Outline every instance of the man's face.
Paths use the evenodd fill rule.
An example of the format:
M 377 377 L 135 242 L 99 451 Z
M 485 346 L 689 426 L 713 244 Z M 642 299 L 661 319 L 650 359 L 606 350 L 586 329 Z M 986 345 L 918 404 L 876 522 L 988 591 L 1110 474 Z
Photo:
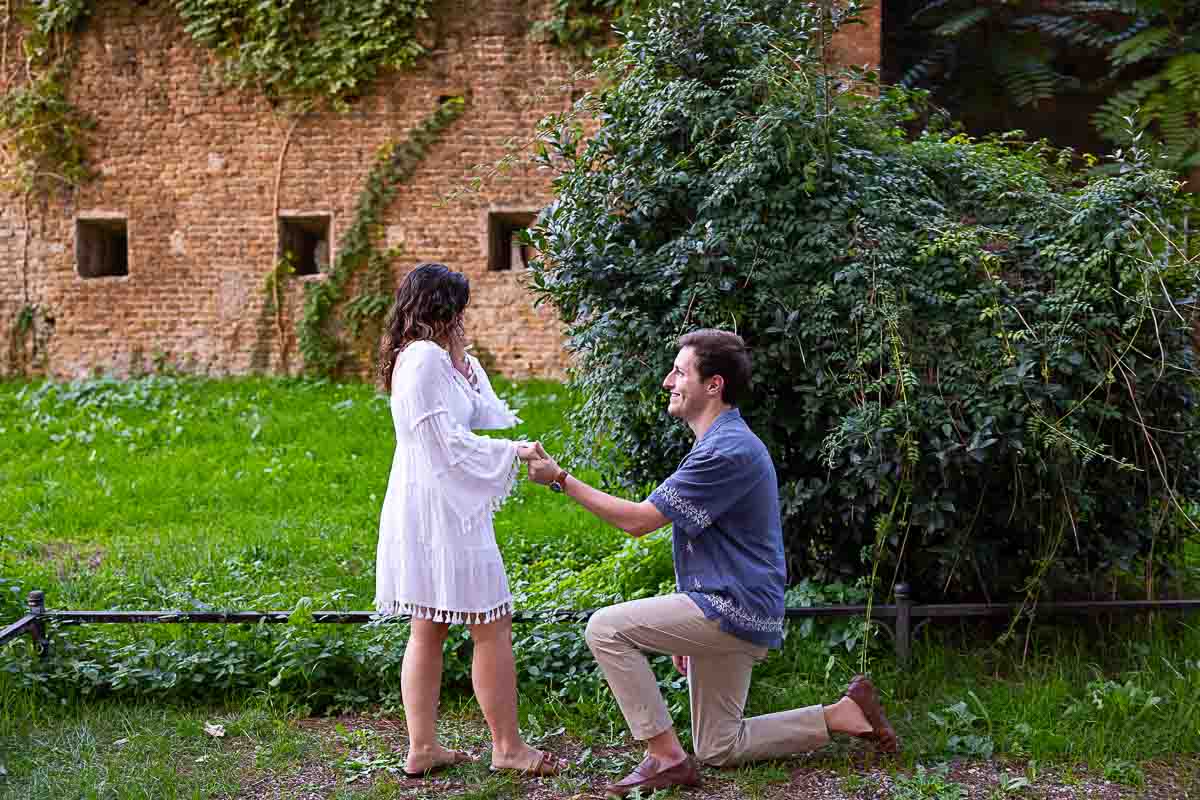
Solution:
M 674 360 L 672 368 L 664 380 L 663 385 L 669 392 L 668 412 L 673 416 L 686 420 L 696 416 L 707 403 L 707 394 L 695 362 L 695 354 L 691 347 L 681 349 Z

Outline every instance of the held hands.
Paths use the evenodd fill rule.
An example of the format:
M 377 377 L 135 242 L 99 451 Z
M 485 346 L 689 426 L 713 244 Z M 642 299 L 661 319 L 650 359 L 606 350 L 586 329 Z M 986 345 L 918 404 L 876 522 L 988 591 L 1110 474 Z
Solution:
M 530 480 L 543 485 L 548 485 L 559 475 L 560 467 L 548 454 L 540 442 L 534 442 L 518 441 L 517 446 L 517 456 L 527 466 L 528 476 Z
M 689 660 L 688 656 L 672 655 L 672 662 L 679 673 L 684 676 L 688 675 Z
M 556 478 L 560 471 L 560 467 L 546 452 L 540 442 L 533 442 L 534 454 L 532 459 L 527 462 L 528 475 L 530 480 L 543 485 L 548 485 Z

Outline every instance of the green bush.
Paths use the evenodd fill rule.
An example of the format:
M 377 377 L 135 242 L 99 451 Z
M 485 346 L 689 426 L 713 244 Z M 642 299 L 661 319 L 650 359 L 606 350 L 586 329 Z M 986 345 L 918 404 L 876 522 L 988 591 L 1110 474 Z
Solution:
M 981 142 L 928 129 L 914 136 L 905 129 L 922 97 L 895 90 L 856 92 L 850 76 L 832 73 L 823 57 L 831 26 L 811 5 L 780 0 L 682 1 L 660 9 L 630 31 L 610 66 L 613 81 L 594 98 L 600 126 L 590 138 L 564 118 L 548 121 L 541 160 L 559 170 L 556 201 L 544 212 L 532 236 L 544 258 L 532 269 L 535 290 L 558 308 L 578 360 L 572 383 L 585 399 L 574 419 L 583 441 L 600 441 L 595 466 L 633 492 L 669 475 L 689 446 L 686 427 L 667 420 L 661 388 L 679 333 L 706 325 L 737 330 L 754 350 L 756 382 L 743 410 L 776 459 L 792 578 L 905 577 L 924 595 L 990 595 L 1091 579 L 1171 558 L 1189 530 L 1182 511 L 1198 493 L 1200 441 L 1194 403 L 1196 369 L 1185 295 L 1196 293 L 1197 271 L 1175 248 L 1182 201 L 1172 180 L 1135 147 L 1112 177 L 1092 180 L 1070 170 L 1071 154 L 1002 138 Z

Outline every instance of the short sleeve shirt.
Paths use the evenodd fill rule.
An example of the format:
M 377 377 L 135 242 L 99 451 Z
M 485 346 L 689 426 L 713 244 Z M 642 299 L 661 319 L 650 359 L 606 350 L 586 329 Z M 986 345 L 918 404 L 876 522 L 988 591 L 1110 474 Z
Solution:
M 717 619 L 724 631 L 760 646 L 781 647 L 786 576 L 776 472 L 768 451 L 759 438 L 749 429 L 736 408 L 722 413 L 697 442 L 672 475 L 653 491 L 648 499 L 671 523 L 677 590 L 688 594 L 709 619 Z

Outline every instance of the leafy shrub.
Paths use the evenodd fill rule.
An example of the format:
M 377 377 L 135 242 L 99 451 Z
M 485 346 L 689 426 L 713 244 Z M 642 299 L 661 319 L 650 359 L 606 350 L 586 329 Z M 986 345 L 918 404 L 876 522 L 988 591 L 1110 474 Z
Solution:
M 928 715 L 945 738 L 944 748 L 949 754 L 981 759 L 990 759 L 995 749 L 995 744 L 991 734 L 991 721 L 986 708 L 974 692 L 969 690 L 968 696 L 980 714 L 976 714 L 966 701 L 960 701 L 943 709 L 941 713 L 928 712 Z
M 754 351 L 756 376 L 744 413 L 770 449 L 778 470 L 791 574 L 828 582 L 865 573 L 906 576 L 927 595 L 998 595 L 1055 582 L 1079 582 L 1177 552 L 1187 527 L 1180 512 L 1198 493 L 1200 439 L 1194 406 L 1195 366 L 1185 296 L 1196 291 L 1197 271 L 1175 248 L 1181 201 L 1169 174 L 1149 168 L 1146 154 L 1135 148 L 1115 176 L 1090 180 L 1070 170 L 1071 154 L 1001 139 L 979 142 L 930 130 L 913 137 L 904 129 L 920 99 L 899 90 L 857 94 L 849 77 L 830 73 L 823 53 L 831 25 L 813 6 L 781 0 L 746 0 L 715 4 L 686 0 L 659 9 L 628 33 L 610 68 L 614 81 L 596 97 L 599 128 L 585 141 L 581 126 L 562 118 L 547 122 L 541 160 L 559 170 L 556 198 L 531 235 L 544 257 L 532 268 L 535 291 L 558 308 L 577 358 L 572 385 L 586 398 L 574 417 L 583 441 L 598 442 L 595 467 L 633 492 L 669 475 L 689 446 L 686 428 L 666 418 L 660 386 L 679 333 L 705 325 L 738 330 Z
M 945 763 L 928 769 L 919 763 L 913 775 L 897 776 L 891 796 L 895 800 L 963 800 L 966 796 L 966 790 L 963 785 L 948 779 L 949 768 Z
M 1115 759 L 1105 763 L 1103 773 L 1105 780 L 1141 788 L 1145 783 L 1145 774 L 1141 767 L 1135 763 L 1124 759 Z
M 578 570 L 565 567 L 555 569 L 556 557 L 532 565 L 527 574 L 540 576 L 534 581 L 521 583 L 514 590 L 519 606 L 537 608 L 592 608 L 656 595 L 674 590 L 674 574 L 669 535 L 658 533 L 624 542 L 619 550 Z
M 1159 710 L 1164 699 L 1139 686 L 1132 680 L 1127 680 L 1124 684 L 1109 680 L 1098 680 L 1088 683 L 1086 699 L 1072 702 L 1065 711 L 1067 717 L 1090 723 L 1107 718 L 1132 722 L 1145 714 Z
M 789 624 L 787 630 L 789 635 L 793 634 L 818 642 L 829 652 L 843 650 L 851 653 L 866 636 L 868 621 L 864 618 L 824 618 L 804 617 Z M 827 585 L 820 585 L 807 578 L 803 578 L 785 592 L 785 608 L 806 608 L 825 605 L 864 605 L 869 598 L 869 592 L 861 586 L 848 586 L 840 582 Z

